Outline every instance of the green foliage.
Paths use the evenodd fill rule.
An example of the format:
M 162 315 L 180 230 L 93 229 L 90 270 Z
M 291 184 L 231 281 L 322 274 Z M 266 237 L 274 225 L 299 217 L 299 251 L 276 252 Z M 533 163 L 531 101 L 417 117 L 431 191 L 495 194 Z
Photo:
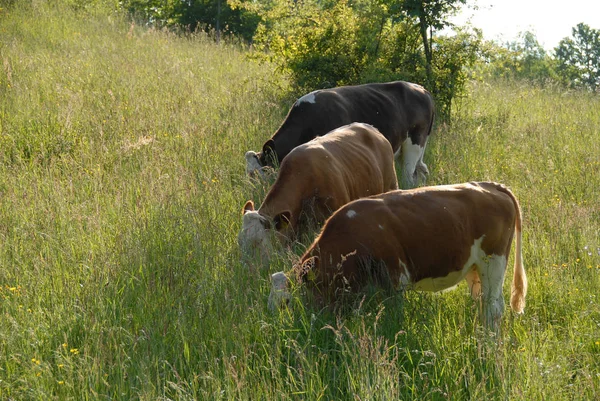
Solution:
M 413 17 L 424 20 L 427 32 L 431 28 L 439 30 L 451 25 L 447 17 L 457 12 L 461 6 L 465 4 L 467 0 L 406 0 L 399 2 L 391 2 L 391 8 L 393 13 L 397 18 L 402 19 L 404 14 Z
M 231 5 L 225 0 L 120 0 L 119 5 L 140 20 L 156 27 L 168 27 L 187 32 L 194 32 L 198 30 L 206 32 L 214 32 L 218 39 L 222 34 L 235 35 L 247 41 L 251 40 L 258 23 L 258 17 L 252 13 Z
M 492 42 L 487 42 L 484 47 L 482 60 L 486 63 L 485 72 L 494 78 L 499 78 L 525 80 L 538 84 L 543 84 L 557 80 L 557 76 L 553 66 L 553 60 L 539 43 L 537 39 L 533 33 L 527 31 L 520 33 L 517 41 L 509 42 L 502 46 L 496 44 Z
M 119 3 L 120 7 L 126 10 L 137 19 L 141 21 L 157 27 L 170 26 L 176 25 L 180 16 L 176 11 L 180 1 L 176 0 L 120 0 Z
M 424 84 L 436 97 L 439 113 L 443 117 L 449 117 L 453 98 L 461 95 L 468 76 L 468 68 L 476 60 L 481 39 L 480 34 L 463 31 L 454 38 L 440 38 L 434 42 L 430 36 L 426 46 L 433 46 L 424 54 L 420 22 L 407 11 L 381 1 L 369 0 L 328 2 L 283 0 L 271 3 L 270 7 L 256 8 L 254 3 L 239 3 L 258 13 L 263 18 L 255 36 L 255 46 L 262 54 L 256 55 L 277 64 L 282 71 L 290 75 L 297 92 L 301 93 L 320 88 L 379 81 L 405 80 Z M 426 8 L 427 12 L 431 12 L 428 28 L 443 26 L 443 15 L 451 10 L 456 2 L 440 2 L 440 7 Z
M 78 12 L 100 12 L 105 14 L 116 10 L 119 4 L 119 0 L 0 0 L 0 17 L 2 14 L 1 7 L 11 8 L 16 6 L 19 10 L 35 8 L 43 8 L 48 4 L 59 7 L 67 7 Z
M 434 83 L 435 79 L 433 75 L 433 33 L 434 29 L 439 30 L 451 25 L 447 20 L 448 16 L 457 12 L 461 5 L 465 4 L 467 0 L 405 0 L 398 2 L 392 2 L 390 9 L 391 9 L 394 19 L 415 18 L 418 22 L 418 28 L 421 36 L 426 62 L 426 70 L 427 76 L 426 85 L 430 86 Z
M 481 33 L 477 32 L 473 33 L 459 29 L 455 36 L 438 38 L 436 42 L 432 71 L 435 80 L 432 84 L 430 90 L 435 94 L 436 100 L 436 108 L 437 112 L 442 118 L 449 119 L 452 114 L 452 106 L 455 99 L 465 96 L 467 89 L 466 85 L 471 76 L 470 69 L 476 62 L 480 56 L 480 49 L 482 41 Z
M 572 38 L 564 38 L 555 49 L 557 65 L 556 69 L 565 83 L 572 87 L 578 87 L 583 86 L 593 90 L 600 88 L 600 30 L 591 28 L 585 24 L 581 23 L 572 29 Z
M 282 71 L 289 74 L 299 91 L 307 91 L 317 88 L 330 87 L 359 82 L 362 71 L 368 59 L 368 53 L 364 51 L 367 44 L 363 42 L 365 38 L 360 36 L 361 31 L 368 28 L 360 18 L 344 1 L 334 3 L 331 7 L 323 8 L 319 3 L 311 1 L 297 2 L 293 0 L 283 0 L 263 14 L 264 23 L 260 24 L 255 37 L 256 49 L 262 52 L 258 57 L 265 58 L 279 65 Z
M 484 63 L 482 69 L 485 74 L 495 78 L 517 79 L 524 80 L 540 85 L 551 83 L 558 83 L 569 88 L 586 88 L 596 91 L 600 86 L 600 31 L 591 28 L 584 24 L 578 24 L 572 31 L 572 37 L 564 38 L 554 50 L 554 55 L 548 54 L 538 42 L 534 34 L 530 32 L 521 33 L 519 39 L 501 46 L 491 42 L 485 44 L 481 62 Z

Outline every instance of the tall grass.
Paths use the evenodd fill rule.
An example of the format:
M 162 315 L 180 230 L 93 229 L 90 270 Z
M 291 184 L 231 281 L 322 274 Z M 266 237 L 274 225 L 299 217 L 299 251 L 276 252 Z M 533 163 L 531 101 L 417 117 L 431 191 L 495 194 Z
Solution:
M 465 286 L 445 294 L 410 293 L 384 298 L 383 294 L 367 294 L 352 313 L 341 317 L 303 307 L 301 297 L 294 299 L 292 310 L 271 315 L 266 309 L 269 273 L 288 268 L 293 253 L 283 253 L 267 270 L 251 272 L 239 262 L 236 236 L 241 224 L 240 208 L 249 197 L 260 203 L 267 187 L 244 178 L 243 152 L 258 148 L 280 123 L 287 108 L 286 82 L 269 67 L 254 64 L 234 45 L 217 46 L 202 36 L 181 37 L 136 26 L 119 15 L 66 8 L 37 0 L 26 6 L 16 4 L 0 12 L 0 399 L 180 399 L 434 399 L 596 399 L 600 397 L 600 99 L 594 95 L 509 83 L 473 84 L 471 96 L 461 103 L 452 126 L 438 126 L 426 154 L 432 184 L 494 179 L 512 187 L 524 211 L 524 259 L 531 286 L 524 316 L 515 316 L 507 309 L 498 338 L 482 330 Z

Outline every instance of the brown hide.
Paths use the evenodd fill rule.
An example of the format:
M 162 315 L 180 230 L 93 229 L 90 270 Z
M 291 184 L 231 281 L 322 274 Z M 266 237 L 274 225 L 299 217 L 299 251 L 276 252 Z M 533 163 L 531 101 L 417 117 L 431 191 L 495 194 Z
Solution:
M 377 194 L 399 188 L 395 172 L 392 149 L 389 143 L 376 129 L 369 125 L 356 123 L 345 126 L 296 148 L 286 157 L 281 165 L 276 181 L 268 193 L 258 213 L 272 220 L 282 213 L 289 212 L 289 230 L 296 230 L 298 221 L 304 205 L 310 204 L 314 200 L 315 211 L 305 211 L 322 222 L 334 211 L 345 204 L 357 198 Z
M 297 277 L 306 283 L 317 298 L 327 303 L 333 302 L 341 287 L 348 284 L 352 290 L 359 290 L 371 280 L 375 279 L 383 285 L 400 286 L 405 267 L 412 284 L 427 278 L 446 277 L 449 273 L 461 271 L 469 259 L 471 248 L 476 240 L 484 236 L 481 246 L 486 255 L 509 255 L 516 221 L 520 234 L 520 212 L 518 204 L 511 192 L 500 184 L 483 182 L 421 188 L 402 191 L 395 191 L 351 202 L 335 212 L 326 223 L 321 233 L 294 268 Z

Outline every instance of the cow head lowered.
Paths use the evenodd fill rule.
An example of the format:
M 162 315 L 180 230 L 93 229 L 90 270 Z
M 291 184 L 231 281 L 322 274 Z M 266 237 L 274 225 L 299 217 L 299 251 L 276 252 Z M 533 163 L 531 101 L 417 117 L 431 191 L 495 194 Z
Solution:
M 288 304 L 291 298 L 291 290 L 292 282 L 284 272 L 278 272 L 271 275 L 271 291 L 268 300 L 268 306 L 269 310 L 274 311 Z M 304 283 L 314 287 L 314 284 L 317 279 L 316 275 L 318 271 L 317 265 L 319 262 L 319 256 L 313 256 L 303 261 L 302 260 L 295 264 L 289 274 L 295 279 L 298 284 Z
M 268 308 L 273 311 L 282 306 L 289 303 L 291 296 L 289 289 L 289 285 L 290 283 L 288 277 L 282 272 L 278 272 L 271 275 L 271 279 L 272 289 L 268 299 Z
M 265 178 L 265 168 L 275 166 L 277 158 L 276 154 L 274 150 L 275 145 L 273 140 L 269 139 L 263 146 L 262 152 L 258 153 L 251 151 L 245 152 L 246 166 L 246 174 L 249 176 L 260 176 L 261 178 Z
M 269 257 L 276 242 L 286 242 L 291 230 L 290 226 L 291 212 L 287 211 L 278 214 L 273 217 L 265 216 L 254 209 L 254 204 L 250 199 L 244 206 L 242 211 L 243 217 L 242 227 L 238 235 L 238 242 L 244 257 L 259 257 L 261 262 L 265 263 L 269 261 Z

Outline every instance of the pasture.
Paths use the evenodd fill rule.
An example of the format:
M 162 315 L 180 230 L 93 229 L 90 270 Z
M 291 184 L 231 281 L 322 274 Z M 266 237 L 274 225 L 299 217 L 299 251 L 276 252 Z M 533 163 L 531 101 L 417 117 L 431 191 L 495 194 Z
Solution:
M 246 179 L 244 152 L 258 149 L 277 128 L 295 97 L 286 94 L 286 81 L 271 66 L 254 64 L 235 44 L 214 45 L 206 36 L 181 37 L 137 26 L 117 14 L 81 9 L 78 13 L 40 1 L 0 10 L 0 400 L 217 400 L 393 400 L 591 400 L 600 398 L 600 96 L 510 82 L 473 82 L 469 96 L 458 102 L 452 124 L 437 124 L 425 154 L 430 185 L 489 179 L 504 183 L 515 193 L 523 208 L 524 262 L 530 286 L 524 315 L 515 316 L 507 306 L 498 337 L 482 329 L 465 283 L 445 294 L 409 293 L 388 297 L 372 292 L 344 317 L 302 307 L 301 298 L 293 299 L 291 311 L 268 313 L 269 274 L 287 269 L 311 238 L 282 253 L 266 270 L 251 272 L 241 264 L 236 238 L 241 222 L 241 208 L 248 198 L 260 204 L 268 187 Z M 503 291 L 508 301 L 510 286 L 507 278 Z M 512 277 L 512 253 L 506 278 Z

